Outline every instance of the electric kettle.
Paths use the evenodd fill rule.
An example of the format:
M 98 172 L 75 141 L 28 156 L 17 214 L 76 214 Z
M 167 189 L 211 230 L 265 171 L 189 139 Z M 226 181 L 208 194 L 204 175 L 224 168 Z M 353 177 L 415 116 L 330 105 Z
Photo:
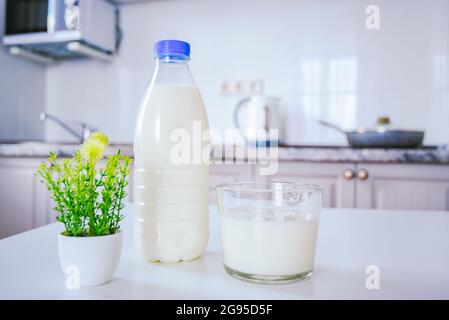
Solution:
M 267 146 L 277 145 L 281 139 L 281 125 L 280 98 L 273 96 L 266 96 L 258 94 L 239 101 L 236 106 L 234 112 L 234 123 L 246 140 L 249 145 L 262 146 Z

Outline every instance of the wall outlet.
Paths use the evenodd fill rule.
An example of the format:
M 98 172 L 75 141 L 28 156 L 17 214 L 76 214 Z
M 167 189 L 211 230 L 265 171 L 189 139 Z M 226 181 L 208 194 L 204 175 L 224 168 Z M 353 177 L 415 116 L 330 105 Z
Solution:
M 249 82 L 249 89 L 252 94 L 262 94 L 263 92 L 263 80 L 253 80 Z
M 231 90 L 231 86 L 230 82 L 226 81 L 223 81 L 220 83 L 219 92 L 222 95 L 230 95 Z
M 239 96 L 243 95 L 246 96 L 263 93 L 263 80 L 246 80 L 232 81 L 222 80 L 219 86 L 219 91 L 220 95 L 231 96 Z

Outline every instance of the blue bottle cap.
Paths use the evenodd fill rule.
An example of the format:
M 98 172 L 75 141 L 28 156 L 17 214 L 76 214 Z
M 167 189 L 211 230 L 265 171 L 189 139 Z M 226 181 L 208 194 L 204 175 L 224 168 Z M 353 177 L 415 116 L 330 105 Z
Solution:
M 188 58 L 190 55 L 190 47 L 189 43 L 183 41 L 177 40 L 161 40 L 157 42 L 156 42 L 154 46 L 154 55 L 155 57 L 159 57 L 175 55 L 182 55 Z

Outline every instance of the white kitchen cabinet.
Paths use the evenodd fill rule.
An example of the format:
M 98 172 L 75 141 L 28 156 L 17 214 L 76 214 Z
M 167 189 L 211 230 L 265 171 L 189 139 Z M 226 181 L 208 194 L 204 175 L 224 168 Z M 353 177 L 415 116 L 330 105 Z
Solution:
M 42 183 L 40 177 L 35 176 L 34 181 L 34 195 L 35 193 L 34 201 L 34 212 L 35 222 L 33 227 L 39 227 L 55 221 L 57 216 L 56 212 L 52 211 L 52 210 L 56 205 L 52 199 L 48 190 L 47 189 L 46 185 Z M 38 164 L 40 160 L 38 160 L 34 169 L 34 173 Z
M 55 206 L 45 185 L 41 183 L 40 178 L 35 175 L 38 165 L 44 159 L 40 158 L 0 158 L 0 239 L 12 235 L 34 228 L 45 225 L 56 220 L 57 213 L 51 210 Z M 129 185 L 127 188 L 127 194 L 126 202 L 132 202 L 132 172 L 129 177 Z M 104 160 L 100 165 L 104 164 Z
M 211 164 L 209 167 L 209 197 L 210 203 L 215 203 L 217 198 L 216 185 L 223 183 L 229 182 L 242 181 L 253 181 L 254 172 L 255 165 L 247 164 L 222 164 Z
M 226 182 L 245 181 L 288 181 L 318 184 L 324 186 L 323 199 L 323 206 L 330 207 L 389 209 L 449 210 L 449 165 L 397 164 L 370 164 L 307 162 L 279 162 L 277 173 L 271 176 L 263 176 L 259 174 L 258 165 L 252 164 L 210 164 L 210 176 L 209 181 L 210 199 L 212 203 L 216 202 L 216 185 Z M 0 239 L 5 237 L 37 227 L 54 221 L 56 214 L 50 210 L 54 205 L 45 187 L 35 175 L 36 169 L 42 158 L 0 158 Z M 128 187 L 129 194 L 126 201 L 132 202 L 132 188 Z M 128 178 L 131 187 L 133 174 Z
M 324 163 L 292 162 L 279 162 L 277 173 L 270 176 L 260 176 L 257 169 L 256 174 L 257 180 L 274 181 L 280 181 L 316 184 L 324 186 L 322 202 L 324 207 L 331 207 L 338 208 L 342 207 L 351 208 L 355 206 L 355 184 L 351 179 L 345 178 L 344 173 L 348 170 L 353 170 L 354 165 L 350 163 Z
M 7 237 L 33 228 L 48 223 L 45 213 L 39 211 L 45 205 L 42 197 L 42 189 L 36 187 L 38 183 L 38 178 L 34 176 L 38 161 L 33 159 L 13 158 L 0 158 L 0 238 Z
M 449 210 L 449 166 L 445 165 L 404 164 L 322 163 L 291 162 L 279 162 L 278 172 L 274 175 L 266 177 L 265 180 L 272 181 L 287 181 L 318 184 L 324 186 L 323 197 L 323 207 L 335 207 L 383 209 L 438 210 Z M 257 179 L 261 179 L 260 175 Z
M 433 210 L 449 210 L 449 166 L 443 165 L 401 164 L 358 164 L 356 167 L 357 173 L 362 177 L 356 178 L 356 207 L 361 208 L 386 209 Z

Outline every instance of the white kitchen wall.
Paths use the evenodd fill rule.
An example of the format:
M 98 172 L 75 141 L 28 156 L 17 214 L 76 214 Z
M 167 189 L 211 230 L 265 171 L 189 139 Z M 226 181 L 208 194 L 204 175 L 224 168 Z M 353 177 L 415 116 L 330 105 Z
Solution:
M 345 144 L 344 136 L 316 124 L 316 119 L 322 118 L 348 128 L 372 125 L 378 115 L 389 115 L 396 126 L 411 128 L 426 129 L 426 144 L 449 143 L 449 0 L 424 1 L 420 0 L 303 0 L 167 0 L 146 2 L 122 7 L 124 38 L 119 58 L 112 65 L 94 61 L 73 61 L 50 67 L 47 73 L 47 110 L 66 119 L 86 121 L 104 131 L 116 142 L 131 142 L 136 111 L 153 71 L 152 46 L 157 39 L 171 38 L 188 40 L 192 46 L 191 69 L 203 95 L 209 115 L 211 127 L 222 129 L 232 127 L 232 110 L 240 97 L 224 97 L 219 94 L 219 85 L 222 80 L 263 79 L 266 94 L 282 96 L 286 122 L 287 142 L 294 144 Z M 365 23 L 367 17 L 366 6 L 376 4 L 380 10 L 380 30 L 367 30 Z M 49 123 L 47 127 L 47 138 L 58 140 L 68 138 L 59 128 Z
M 45 135 L 45 126 L 39 119 L 39 113 L 45 110 L 46 82 L 46 70 L 45 66 L 11 56 L 3 46 L 0 46 L 0 140 L 16 140 L 43 139 Z M 0 35 L 3 35 L 4 23 L 4 16 L 5 0 L 0 0 Z

